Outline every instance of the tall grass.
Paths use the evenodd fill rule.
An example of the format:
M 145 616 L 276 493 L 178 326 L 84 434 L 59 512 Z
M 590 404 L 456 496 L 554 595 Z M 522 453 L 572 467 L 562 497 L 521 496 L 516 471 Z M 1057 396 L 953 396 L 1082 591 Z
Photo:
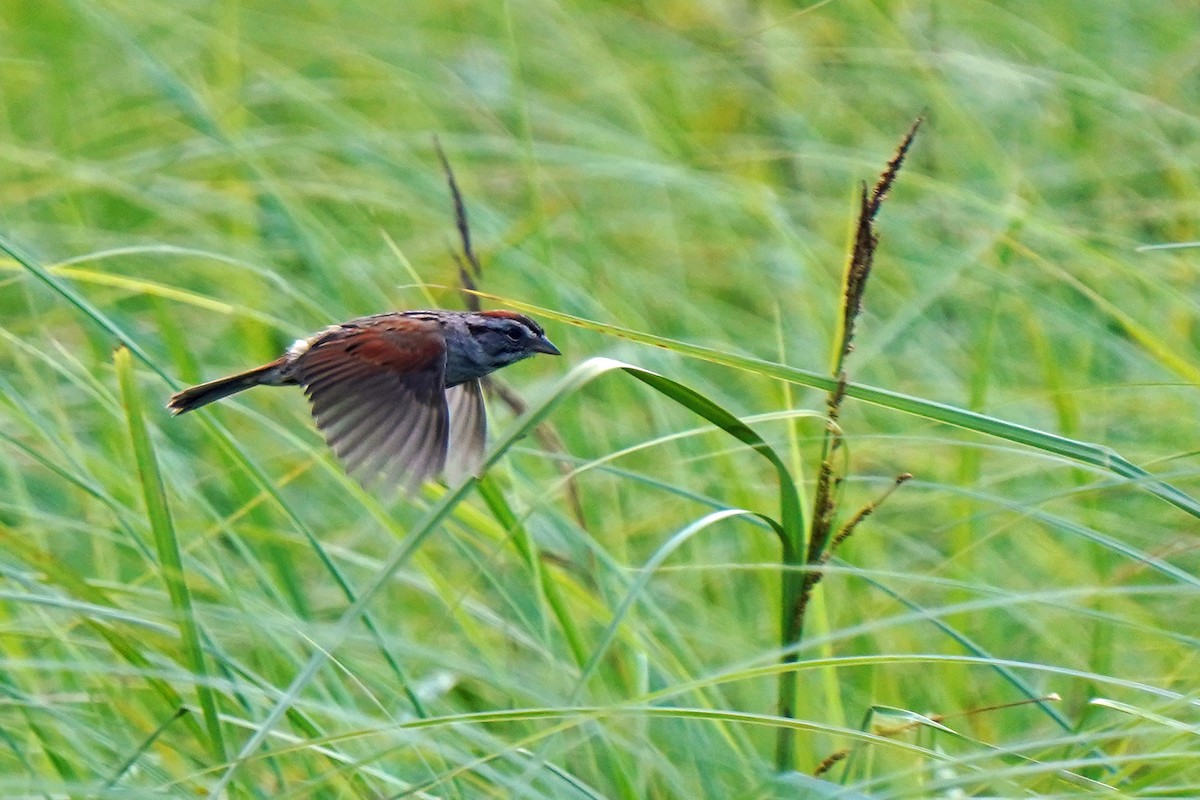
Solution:
M 13 2 L 0 8 L 0 338 L 0 796 L 742 798 L 1200 794 L 1196 724 L 1197 311 L 1195 250 L 1143 246 L 1197 240 L 1195 10 L 1187 4 L 688 4 L 406 4 Z M 388 309 L 457 304 L 454 217 L 432 141 L 440 136 L 465 193 L 489 305 L 532 310 L 567 356 L 506 369 L 502 379 L 529 404 L 524 417 L 492 402 L 492 465 L 482 482 L 428 489 L 416 500 L 367 493 L 346 477 L 320 441 L 299 392 L 256 390 L 192 418 L 172 419 L 160 406 L 173 388 L 272 358 L 293 339 L 331 322 Z M 929 118 L 877 223 L 881 240 L 848 368 L 836 491 L 841 525 L 906 471 L 916 477 L 875 510 L 825 567 L 792 665 L 779 641 L 781 474 L 796 482 L 801 515 L 810 516 L 858 185 L 875 177 L 918 112 Z M 795 675 L 795 717 L 778 715 L 779 675 Z M 792 771 L 779 772 L 775 743 L 786 725 Z

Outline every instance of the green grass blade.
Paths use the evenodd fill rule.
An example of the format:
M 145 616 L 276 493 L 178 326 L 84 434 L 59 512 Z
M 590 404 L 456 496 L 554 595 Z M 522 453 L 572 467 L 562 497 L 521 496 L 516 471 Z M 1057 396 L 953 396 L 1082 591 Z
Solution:
M 184 648 L 184 659 L 196 682 L 196 690 L 200 708 L 205 721 L 210 751 L 215 758 L 224 760 L 226 750 L 214 693 L 208 685 L 209 674 L 200 640 L 200 632 L 183 568 L 181 550 L 172 521 L 156 456 L 144 419 L 143 408 L 129 351 L 123 348 L 116 351 L 114 359 L 127 419 L 128 430 L 138 470 L 138 475 L 163 577 L 179 627 L 179 632 Z
M 570 698 L 575 702 L 616 638 L 623 621 L 657 571 L 667 559 L 683 545 L 715 524 L 727 519 L 745 516 L 762 516 L 743 509 L 723 509 L 709 513 L 677 532 L 658 548 L 654 554 L 638 571 L 636 579 L 631 583 L 606 628 L 597 641 L 590 657 L 582 669 Z M 775 528 L 774 520 L 761 518 Z
M 87 318 L 112 335 L 125 348 L 138 358 L 144 365 L 174 385 L 174 383 L 155 361 L 141 348 L 134 338 L 65 282 L 50 272 L 35 258 L 26 252 L 19 246 L 0 233 L 0 249 L 6 253 L 27 271 L 84 314 Z
M 1134 464 L 1109 447 L 1077 440 L 957 407 L 863 384 L 848 382 L 845 391 L 848 396 L 880 406 L 1027 446 L 1116 474 L 1194 517 L 1200 518 L 1200 501 Z M 826 375 L 757 358 L 732 354 L 714 349 L 598 322 L 514 301 L 508 301 L 508 305 L 520 310 L 641 343 L 664 348 L 683 355 L 827 391 L 834 389 L 835 381 Z
M 523 524 L 493 480 L 485 476 L 479 480 L 478 489 L 496 520 L 512 539 L 514 546 L 527 565 L 539 593 L 550 607 L 577 664 L 584 664 L 587 659 L 587 649 L 584 639 L 556 582 L 547 579 L 536 544 L 527 528 Z

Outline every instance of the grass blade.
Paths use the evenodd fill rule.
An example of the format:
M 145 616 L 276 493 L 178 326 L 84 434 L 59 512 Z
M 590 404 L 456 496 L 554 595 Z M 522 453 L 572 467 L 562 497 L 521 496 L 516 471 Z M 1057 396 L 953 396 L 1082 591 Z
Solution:
M 199 627 L 184 574 L 180 547 L 172 521 L 156 456 L 144 419 L 142 403 L 136 383 L 130 352 L 123 347 L 115 352 L 114 359 L 140 483 L 163 577 L 179 627 L 186 665 L 195 679 L 197 696 L 208 734 L 210 753 L 218 760 L 225 760 L 225 746 L 214 693 L 208 685 L 209 674 L 200 640 Z
M 848 382 L 845 388 L 846 395 L 876 405 L 1026 446 L 1044 452 L 1053 454 L 1118 475 L 1194 517 L 1200 518 L 1200 501 L 1134 464 L 1109 447 L 1077 440 L 946 404 L 863 384 Z M 835 387 L 835 380 L 822 374 L 753 357 L 739 355 L 586 319 L 514 301 L 508 300 L 507 304 L 515 309 L 637 342 L 664 348 L 683 355 L 826 391 Z

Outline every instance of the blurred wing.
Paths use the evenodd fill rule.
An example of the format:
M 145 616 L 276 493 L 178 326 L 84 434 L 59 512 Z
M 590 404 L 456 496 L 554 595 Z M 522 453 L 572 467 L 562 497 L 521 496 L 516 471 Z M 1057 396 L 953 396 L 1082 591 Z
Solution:
M 369 486 L 381 479 L 389 484 L 402 483 L 410 493 L 424 481 L 439 474 L 445 465 L 449 427 L 444 381 L 446 354 L 442 336 L 411 320 L 395 320 L 382 324 L 329 334 L 296 358 L 293 375 L 303 385 L 319 428 L 347 471 Z
M 445 392 L 449 413 L 449 451 L 446 468 L 447 476 L 452 483 L 456 483 L 468 474 L 479 475 L 486 444 L 486 413 L 480 383 L 477 379 L 450 388 Z

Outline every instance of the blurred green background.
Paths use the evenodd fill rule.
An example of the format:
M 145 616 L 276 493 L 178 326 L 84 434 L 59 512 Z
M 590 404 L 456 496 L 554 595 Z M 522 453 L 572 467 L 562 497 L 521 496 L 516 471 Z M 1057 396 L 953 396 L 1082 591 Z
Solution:
M 116 336 L 16 259 L 0 259 L 0 794 L 66 796 L 670 798 L 1199 795 L 1196 520 L 1110 473 L 998 439 L 852 401 L 845 408 L 843 519 L 906 470 L 916 476 L 859 529 L 822 585 L 801 653 L 796 775 L 774 771 L 779 543 L 745 518 L 703 525 L 667 555 L 668 541 L 718 508 L 776 513 L 776 477 L 746 448 L 645 386 L 616 373 L 561 395 L 555 387 L 571 367 L 599 354 L 655 369 L 752 422 L 810 489 L 823 426 L 821 393 L 618 336 L 609 325 L 818 372 L 828 370 L 859 183 L 873 181 L 918 113 L 928 117 L 879 221 L 882 240 L 850 366 L 851 379 L 1109 447 L 1197 495 L 1197 250 L 1143 248 L 1198 239 L 1200 12 L 1193 3 L 894 2 L 378 3 L 7 0 L 0 8 L 0 234 L 143 350 L 120 391 Z M 526 436 L 443 522 L 425 524 L 436 486 L 414 501 L 365 493 L 343 475 L 315 432 L 300 392 L 256 390 L 202 414 L 172 420 L 161 406 L 173 389 L 272 359 L 295 338 L 353 316 L 396 308 L 459 307 L 452 208 L 432 143 L 439 136 L 465 194 L 488 293 L 598 324 L 542 320 L 567 358 L 534 360 L 505 371 L 501 380 L 535 406 L 559 396 L 548 421 L 563 447 Z M 133 445 L 153 444 L 173 525 L 153 513 L 154 477 L 139 470 Z M 366 620 L 342 615 L 378 579 Z M 491 403 L 494 436 L 516 424 L 504 403 Z M 1056 692 L 1061 702 L 994 709 Z M 847 756 L 817 780 L 810 774 L 833 755 Z M 330 642 L 329 664 L 303 671 Z M 941 731 L 912 714 L 945 716 Z

